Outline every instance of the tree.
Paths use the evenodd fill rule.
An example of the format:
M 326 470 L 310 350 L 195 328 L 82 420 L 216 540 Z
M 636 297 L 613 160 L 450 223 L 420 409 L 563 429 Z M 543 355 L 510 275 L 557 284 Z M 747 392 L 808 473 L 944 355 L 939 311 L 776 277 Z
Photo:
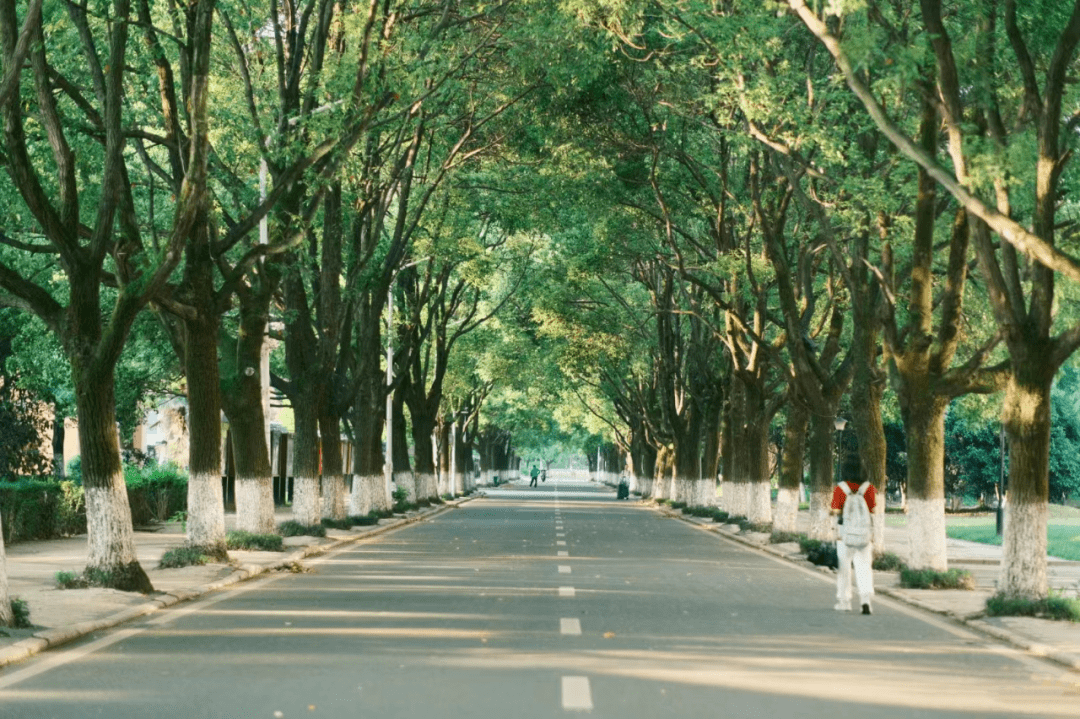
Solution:
M 124 122 L 130 44 L 129 28 L 139 23 L 129 0 L 114 0 L 105 18 L 91 17 L 85 6 L 68 6 L 69 26 L 49 12 L 49 27 L 66 29 L 45 35 L 43 18 L 34 4 L 24 19 L 28 29 L 21 39 L 14 2 L 0 5 L 0 42 L 5 68 L 24 68 L 18 60 L 27 31 L 32 41 L 29 66 L 13 80 L 17 89 L 3 99 L 5 166 L 34 224 L 4 234 L 5 244 L 27 257 L 52 256 L 66 278 L 66 296 L 59 296 L 7 263 L 0 263 L 2 303 L 35 313 L 57 336 L 70 363 L 76 399 L 88 519 L 88 572 L 101 583 L 121 589 L 150 590 L 151 586 L 135 555 L 130 513 L 124 488 L 115 420 L 115 367 L 136 314 L 156 295 L 180 259 L 180 250 L 204 208 L 209 144 L 207 104 L 210 32 L 214 8 L 212 0 L 185 7 L 193 51 L 191 91 L 186 100 L 191 141 L 186 158 L 186 171 L 168 235 L 148 249 L 139 226 L 127 152 L 131 131 Z M 104 283 L 114 284 L 112 313 L 99 314 Z M 78 64 L 63 61 L 67 47 L 79 47 Z M 47 142 L 52 157 L 31 153 L 30 146 Z M 98 47 L 99 39 L 107 33 L 107 47 Z M 73 128 L 87 128 L 87 133 L 73 136 Z M 27 125 L 28 109 L 38 120 Z M 23 94 L 23 75 L 31 87 Z M 92 88 L 89 97 L 80 88 Z

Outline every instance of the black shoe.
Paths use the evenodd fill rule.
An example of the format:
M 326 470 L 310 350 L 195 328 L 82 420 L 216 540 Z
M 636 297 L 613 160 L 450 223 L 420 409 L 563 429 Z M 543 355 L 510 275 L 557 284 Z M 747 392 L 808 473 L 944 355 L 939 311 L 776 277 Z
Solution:
M 871 604 L 865 603 L 862 606 L 862 615 L 871 615 L 872 613 L 870 605 Z

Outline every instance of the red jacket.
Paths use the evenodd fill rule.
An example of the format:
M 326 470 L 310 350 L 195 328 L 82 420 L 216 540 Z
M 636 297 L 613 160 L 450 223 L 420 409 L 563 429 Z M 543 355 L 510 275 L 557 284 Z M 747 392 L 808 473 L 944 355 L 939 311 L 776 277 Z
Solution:
M 831 509 L 841 511 L 847 498 L 847 496 L 839 486 L 834 486 L 832 498 Z M 870 483 L 864 495 L 865 500 L 871 513 L 874 511 L 876 504 L 876 495 L 874 486 Z M 856 482 L 846 481 L 846 483 L 853 493 L 857 492 L 862 483 Z

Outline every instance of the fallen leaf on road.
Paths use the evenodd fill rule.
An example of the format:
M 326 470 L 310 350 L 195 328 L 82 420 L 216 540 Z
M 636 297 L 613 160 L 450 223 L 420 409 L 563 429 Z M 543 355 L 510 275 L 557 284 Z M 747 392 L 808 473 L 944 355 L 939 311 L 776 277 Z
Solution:
M 603 638 L 608 639 L 615 637 L 615 633 L 608 631 L 610 632 L 606 632 L 603 634 Z

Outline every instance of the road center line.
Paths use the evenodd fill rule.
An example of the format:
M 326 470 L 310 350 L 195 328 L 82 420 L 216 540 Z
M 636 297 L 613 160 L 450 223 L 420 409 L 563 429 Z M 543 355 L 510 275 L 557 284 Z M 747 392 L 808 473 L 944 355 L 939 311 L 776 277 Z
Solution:
M 572 598 L 576 596 L 576 591 L 574 587 L 569 587 L 563 586 L 558 588 L 558 593 L 559 597 L 563 597 Z
M 562 698 L 563 709 L 567 711 L 592 711 L 593 707 L 590 685 L 588 677 L 580 676 L 563 676 L 561 680 Z
M 560 565 L 558 567 L 558 573 L 563 574 L 572 574 L 572 569 L 570 566 Z
M 561 540 L 559 540 L 556 542 L 557 546 L 566 546 L 566 542 Z
M 561 635 L 578 636 L 582 634 L 580 622 L 579 618 L 560 618 L 560 631 Z

